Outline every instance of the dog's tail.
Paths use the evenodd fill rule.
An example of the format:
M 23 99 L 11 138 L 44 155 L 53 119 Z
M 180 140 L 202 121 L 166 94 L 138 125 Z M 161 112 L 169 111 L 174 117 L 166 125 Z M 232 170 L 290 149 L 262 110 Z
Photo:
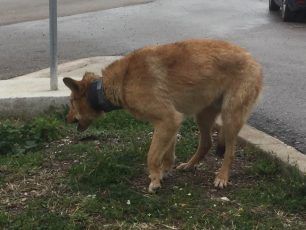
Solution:
M 263 75 L 262 70 L 259 64 L 254 61 L 250 61 L 246 69 L 245 69 L 248 74 L 249 75 L 245 75 L 245 78 L 240 78 L 238 85 L 236 81 L 236 87 L 232 88 L 228 88 L 224 94 L 222 100 L 221 111 L 222 125 L 220 128 L 218 138 L 218 142 L 216 150 L 216 154 L 222 158 L 226 150 L 225 143 L 227 138 L 233 138 L 228 134 L 233 132 L 236 136 L 248 118 L 250 114 L 252 109 L 257 102 L 260 95 L 262 89 Z

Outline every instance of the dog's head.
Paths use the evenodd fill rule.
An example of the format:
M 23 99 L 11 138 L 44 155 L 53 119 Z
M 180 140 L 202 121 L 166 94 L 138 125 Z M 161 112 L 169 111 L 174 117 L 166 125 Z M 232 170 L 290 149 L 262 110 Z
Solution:
M 70 101 L 70 106 L 69 111 L 66 118 L 67 123 L 78 123 L 77 130 L 80 131 L 85 131 L 89 126 L 92 122 L 94 120 L 104 112 L 102 111 L 97 111 L 91 107 L 89 103 L 87 98 L 87 94 L 90 84 L 95 80 L 99 78 L 95 73 L 86 72 L 83 77 L 82 81 L 78 81 L 70 78 L 64 78 L 63 81 L 66 86 L 71 90 Z

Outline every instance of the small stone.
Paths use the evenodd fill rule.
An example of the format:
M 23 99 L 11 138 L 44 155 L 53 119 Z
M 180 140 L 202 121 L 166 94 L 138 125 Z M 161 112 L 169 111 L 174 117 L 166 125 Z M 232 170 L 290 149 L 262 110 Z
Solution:
M 229 198 L 225 197 L 223 197 L 219 198 L 223 201 L 229 202 L 231 200 Z

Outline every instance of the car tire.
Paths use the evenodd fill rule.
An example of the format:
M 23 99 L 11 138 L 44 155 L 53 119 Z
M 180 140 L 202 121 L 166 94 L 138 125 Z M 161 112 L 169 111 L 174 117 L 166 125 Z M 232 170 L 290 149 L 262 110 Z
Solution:
M 274 0 L 269 0 L 269 11 L 278 11 L 280 8 L 275 2 Z
M 290 22 L 292 20 L 293 14 L 291 10 L 289 8 L 287 4 L 287 2 L 288 1 L 284 0 L 283 1 L 281 9 L 281 16 L 283 21 L 286 22 Z

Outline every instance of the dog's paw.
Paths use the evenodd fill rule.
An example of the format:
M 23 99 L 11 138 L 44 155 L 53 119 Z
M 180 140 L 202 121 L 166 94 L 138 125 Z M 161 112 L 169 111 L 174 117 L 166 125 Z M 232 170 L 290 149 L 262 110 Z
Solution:
M 189 163 L 182 163 L 176 167 L 176 169 L 181 170 L 186 170 L 194 168 L 194 165 L 190 165 Z
M 226 187 L 228 187 L 226 186 L 230 183 L 228 183 L 228 179 L 227 177 L 223 177 L 219 175 L 215 178 L 214 185 L 216 187 L 222 189 Z
M 161 186 L 160 182 L 151 182 L 148 189 L 149 193 L 155 193 L 159 188 L 160 190 Z

